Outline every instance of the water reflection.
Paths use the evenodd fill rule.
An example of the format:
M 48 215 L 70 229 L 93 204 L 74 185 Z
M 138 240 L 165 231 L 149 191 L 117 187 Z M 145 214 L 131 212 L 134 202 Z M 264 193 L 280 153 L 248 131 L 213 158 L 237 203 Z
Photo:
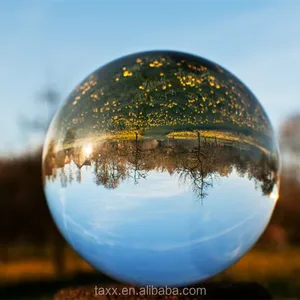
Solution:
M 60 229 L 74 248 L 88 261 L 98 268 L 119 279 L 142 284 L 172 284 L 179 285 L 191 283 L 211 276 L 221 271 L 241 257 L 258 238 L 264 229 L 271 215 L 277 196 L 277 175 L 278 169 L 276 156 L 251 145 L 223 141 L 213 138 L 209 140 L 200 138 L 183 140 L 173 139 L 158 140 L 154 139 L 101 142 L 93 145 L 65 149 L 57 152 L 48 151 L 44 165 L 46 192 L 52 213 Z

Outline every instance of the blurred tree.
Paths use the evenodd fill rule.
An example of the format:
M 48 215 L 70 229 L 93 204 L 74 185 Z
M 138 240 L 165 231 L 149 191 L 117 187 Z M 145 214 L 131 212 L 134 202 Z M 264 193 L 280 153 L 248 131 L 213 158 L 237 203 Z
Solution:
M 292 116 L 284 122 L 280 129 L 280 144 L 282 151 L 287 152 L 296 153 L 300 154 L 300 113 L 299 113 Z
M 294 178 L 300 182 L 300 122 L 300 113 L 298 113 L 293 115 L 285 121 L 282 125 L 280 129 L 280 147 L 282 156 L 283 174 L 288 177 Z
M 271 224 L 264 234 L 262 238 L 267 240 L 270 238 L 279 245 L 284 243 L 279 239 L 286 240 L 286 244 L 300 243 L 300 234 L 299 236 L 300 221 L 299 217 L 300 209 L 299 195 L 300 189 L 300 165 L 299 161 L 300 153 L 300 113 L 298 113 L 293 115 L 284 122 L 280 128 L 279 133 L 279 140 L 282 162 L 282 169 L 280 185 L 280 197 L 271 220 Z
M 38 115 L 29 118 L 21 115 L 19 123 L 21 129 L 24 137 L 28 138 L 28 136 L 38 135 L 38 137 L 43 139 L 45 134 L 54 115 L 55 114 L 60 102 L 60 95 L 56 89 L 56 88 L 52 86 L 48 86 L 40 93 L 36 99 L 38 110 Z
M 37 248 L 39 253 L 43 253 L 48 256 L 47 249 L 51 248 L 51 259 L 53 263 L 55 271 L 59 274 L 64 271 L 64 253 L 65 243 L 52 220 L 46 202 L 43 186 L 41 165 L 42 155 L 41 149 L 27 153 L 23 153 L 21 157 L 0 161 L 0 191 L 2 191 L 3 199 L 1 206 L 0 223 L 2 230 L 0 243 L 5 246 L 0 256 L 9 258 L 11 247 L 18 247 L 23 250 L 24 247 Z M 19 125 L 22 132 L 22 136 L 31 143 L 32 137 L 36 138 L 33 142 L 38 142 L 38 146 L 43 140 L 46 132 L 60 101 L 60 97 L 55 88 L 48 86 L 37 98 L 37 110 L 38 114 L 29 118 L 23 116 L 20 118 Z M 52 174 L 54 154 L 53 155 L 53 145 L 49 147 L 47 162 L 48 169 L 44 169 L 44 175 L 48 175 Z M 19 259 L 23 259 L 21 250 Z

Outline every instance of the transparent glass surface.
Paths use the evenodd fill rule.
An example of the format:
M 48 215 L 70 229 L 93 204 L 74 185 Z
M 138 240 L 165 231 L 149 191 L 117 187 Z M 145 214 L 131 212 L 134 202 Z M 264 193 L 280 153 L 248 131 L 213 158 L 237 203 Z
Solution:
M 43 171 L 45 192 L 50 210 L 59 229 L 68 242 L 86 261 L 99 270 L 121 281 L 141 285 L 161 285 L 181 286 L 198 282 L 218 274 L 241 258 L 256 242 L 268 224 L 278 197 L 279 163 L 277 144 L 267 115 L 255 97 L 245 85 L 225 69 L 202 58 L 183 53 L 166 51 L 154 51 L 130 55 L 114 61 L 95 71 L 74 89 L 53 120 L 48 132 L 43 155 Z

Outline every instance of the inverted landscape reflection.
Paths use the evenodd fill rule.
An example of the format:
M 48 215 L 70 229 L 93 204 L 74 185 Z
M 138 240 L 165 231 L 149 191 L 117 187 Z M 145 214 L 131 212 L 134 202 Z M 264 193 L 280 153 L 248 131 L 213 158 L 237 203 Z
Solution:
M 279 157 L 277 143 L 268 117 L 260 104 L 248 88 L 233 75 L 217 64 L 189 54 L 171 51 L 153 51 L 130 55 L 111 62 L 91 74 L 74 89 L 51 123 L 47 136 L 43 153 L 43 168 L 44 188 L 51 213 L 62 234 L 79 254 L 95 268 L 121 281 L 139 285 L 180 286 L 191 284 L 211 277 L 224 270 L 242 257 L 256 242 L 270 220 L 278 195 L 279 173 Z
M 143 284 L 183 285 L 213 276 L 239 259 L 257 240 L 269 221 L 278 193 L 276 173 L 277 168 L 274 156 L 249 145 L 219 141 L 214 138 L 200 140 L 145 140 L 102 142 L 94 146 L 88 145 L 81 148 L 72 148 L 56 154 L 57 162 L 46 169 L 46 188 L 50 209 L 60 230 L 77 252 L 96 267 L 118 279 Z

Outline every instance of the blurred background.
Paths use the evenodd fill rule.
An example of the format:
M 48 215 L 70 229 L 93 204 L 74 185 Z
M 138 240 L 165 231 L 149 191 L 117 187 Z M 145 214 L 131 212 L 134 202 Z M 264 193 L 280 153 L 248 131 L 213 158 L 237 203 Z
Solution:
M 116 58 L 131 53 L 145 50 L 166 49 L 183 51 L 202 56 L 218 63 L 232 72 L 250 88 L 261 102 L 269 116 L 279 141 L 282 157 L 282 175 L 279 200 L 271 222 L 258 243 L 243 259 L 213 280 L 246 281 L 255 281 L 265 286 L 278 298 L 300 298 L 300 94 L 300 1 L 283 1 L 220 1 L 148 0 L 142 1 L 66 0 L 40 1 L 2 0 L 0 4 L 0 137 L 0 240 L 1 244 L 0 261 L 0 278 L 1 288 L 13 288 L 22 286 L 24 296 L 25 290 L 40 282 L 47 282 L 50 289 L 38 292 L 42 295 L 72 282 L 88 282 L 88 278 L 93 278 L 95 271 L 73 252 L 61 237 L 52 220 L 44 197 L 41 174 L 41 157 L 43 141 L 50 121 L 59 106 L 76 85 L 95 69 Z

